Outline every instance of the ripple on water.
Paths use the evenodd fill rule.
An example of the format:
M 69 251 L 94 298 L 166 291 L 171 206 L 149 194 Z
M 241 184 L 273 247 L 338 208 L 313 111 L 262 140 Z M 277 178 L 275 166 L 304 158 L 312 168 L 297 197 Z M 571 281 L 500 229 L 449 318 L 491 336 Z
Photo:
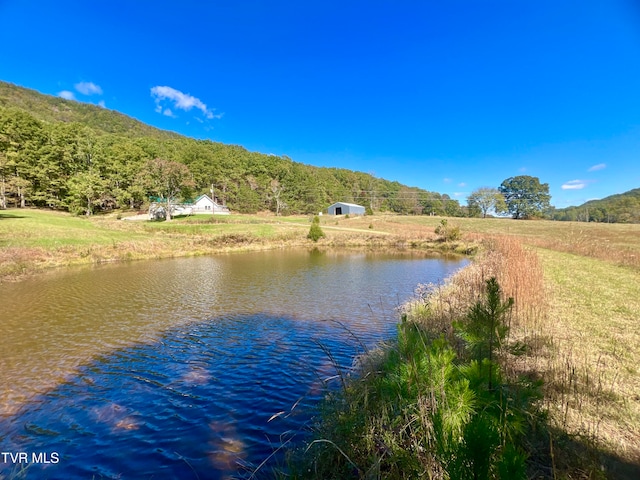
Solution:
M 272 343 L 249 345 L 242 343 L 228 344 L 220 329 L 224 322 L 210 322 L 198 326 L 198 342 L 191 343 L 184 331 L 168 332 L 159 343 L 131 347 L 115 352 L 81 368 L 77 375 L 38 399 L 39 405 L 2 421 L 1 430 L 13 432 L 6 440 L 19 451 L 44 449 L 60 452 L 78 468 L 77 479 L 85 473 L 128 476 L 153 475 L 167 467 L 174 475 L 188 457 L 191 467 L 209 472 L 212 467 L 221 474 L 234 474 L 239 464 L 250 458 L 266 458 L 279 443 L 282 432 L 300 427 L 300 420 L 308 420 L 308 413 L 294 417 L 281 415 L 268 422 L 275 412 L 290 412 L 295 401 L 303 397 L 299 410 L 314 403 L 320 392 L 311 389 L 316 373 L 320 377 L 329 374 L 331 369 L 322 350 L 307 340 L 308 323 L 296 320 L 253 316 L 234 320 L 266 328 L 279 328 L 282 333 L 277 337 L 287 344 L 286 350 Z M 347 362 L 354 352 L 354 347 L 344 342 L 332 340 L 329 347 L 341 361 Z M 227 352 L 210 355 L 210 349 Z M 300 365 L 298 371 L 286 365 Z M 245 356 L 251 351 L 250 362 Z M 175 464 L 173 470 L 166 462 Z
M 289 266 L 260 255 L 237 256 L 233 262 L 218 258 L 139 264 L 135 282 L 126 283 L 117 269 L 104 269 L 98 283 L 87 271 L 71 279 L 70 291 L 49 284 L 22 314 L 7 321 L 6 330 L 17 336 L 13 351 L 7 338 L 0 339 L 4 354 L 0 359 L 4 386 L 0 392 L 4 415 L 0 420 L 0 438 L 4 451 L 59 452 L 61 459 L 58 465 L 30 465 L 27 478 L 228 478 L 243 474 L 241 466 L 256 466 L 288 438 L 283 432 L 297 432 L 308 421 L 315 405 L 336 370 L 323 349 L 329 349 L 338 363 L 348 368 L 361 348 L 350 332 L 369 345 L 394 333 L 395 318 L 391 313 L 399 295 L 388 282 L 403 283 L 407 295 L 419 281 L 437 280 L 420 274 L 426 263 L 389 264 L 387 270 L 369 267 L 365 257 L 350 260 L 344 269 L 349 286 L 369 291 L 373 308 L 353 300 L 354 291 L 336 292 L 331 271 L 342 268 L 334 258 L 314 257 L 315 266 L 308 273 L 308 253 Z M 102 288 L 111 293 L 92 302 L 81 301 Z M 231 295 L 248 284 L 251 301 Z M 293 283 L 281 279 L 277 294 L 271 289 L 277 271 Z M 174 295 L 165 302 L 158 301 L 169 290 Z M 7 303 L 18 314 L 18 303 Z M 370 284 L 358 286 L 365 276 Z M 359 265 L 365 273 L 351 271 Z M 0 477 L 8 467 L 0 465 Z

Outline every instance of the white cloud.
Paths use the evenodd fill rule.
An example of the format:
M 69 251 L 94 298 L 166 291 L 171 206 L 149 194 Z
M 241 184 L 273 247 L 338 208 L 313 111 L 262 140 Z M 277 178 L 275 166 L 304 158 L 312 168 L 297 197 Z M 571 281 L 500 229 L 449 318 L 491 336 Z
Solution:
M 69 100 L 75 100 L 75 96 L 73 92 L 66 90 L 64 90 L 58 93 L 59 98 L 60 97 Z
M 606 164 L 604 163 L 600 163 L 592 166 L 587 170 L 590 172 L 601 170 L 606 168 Z
M 169 108 L 167 108 L 162 111 L 163 116 L 164 115 L 172 118 L 176 118 L 176 117 L 173 113 Z
M 519 172 L 523 173 L 527 171 L 527 167 L 521 167 L 520 169 L 519 167 Z
M 443 181 L 445 183 L 449 183 L 453 180 L 449 178 L 444 178 Z
M 466 193 L 464 192 L 454 192 L 454 196 L 457 197 L 467 196 L 466 195 Z
M 99 106 L 103 108 L 106 108 L 106 105 L 104 100 L 100 100 L 98 103 Z
M 582 180 L 572 180 L 563 184 L 561 187 L 564 190 L 576 190 L 584 188 L 587 184 L 588 183 Z
M 74 85 L 75 89 L 80 93 L 84 95 L 91 95 L 95 94 L 102 95 L 103 92 L 100 86 L 97 85 L 92 82 L 79 82 Z
M 155 112 L 161 112 L 166 115 L 167 110 L 172 111 L 162 106 L 168 102 L 174 107 L 172 108 L 188 111 L 194 108 L 199 109 L 207 119 L 219 118 L 223 115 L 213 113 L 201 100 L 191 95 L 187 94 L 168 86 L 156 86 L 151 89 L 151 94 L 154 98 L 157 106 Z
M 457 186 L 462 187 L 466 187 L 467 184 L 464 182 L 462 182 L 457 184 L 459 185 Z

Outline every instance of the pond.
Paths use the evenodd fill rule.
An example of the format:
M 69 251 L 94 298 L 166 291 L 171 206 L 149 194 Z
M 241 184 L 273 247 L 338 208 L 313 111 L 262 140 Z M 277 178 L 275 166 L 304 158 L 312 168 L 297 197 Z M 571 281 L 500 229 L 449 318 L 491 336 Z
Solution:
M 130 263 L 58 272 L 2 286 L 0 356 L 0 478 L 148 478 L 213 479 L 247 477 L 285 441 L 298 442 L 338 367 L 347 371 L 357 354 L 394 335 L 397 321 L 396 307 L 409 299 L 418 283 L 441 282 L 468 262 L 462 259 L 433 258 L 420 254 L 343 253 L 295 250 L 284 250 Z

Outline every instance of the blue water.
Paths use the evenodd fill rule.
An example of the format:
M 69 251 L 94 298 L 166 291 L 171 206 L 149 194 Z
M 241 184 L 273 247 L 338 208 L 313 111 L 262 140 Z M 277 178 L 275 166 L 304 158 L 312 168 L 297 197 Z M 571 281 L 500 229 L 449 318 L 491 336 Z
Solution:
M 178 311 L 188 312 L 172 326 L 160 330 L 151 340 L 149 331 L 139 332 L 149 321 L 133 324 L 127 331 L 139 337 L 124 347 L 112 348 L 123 340 L 118 336 L 105 341 L 106 347 L 82 360 L 80 348 L 94 349 L 95 338 L 84 340 L 86 333 L 68 342 L 78 348 L 55 350 L 55 336 L 46 349 L 33 351 L 46 363 L 37 370 L 41 375 L 60 370 L 56 359 L 67 368 L 68 357 L 81 359 L 56 385 L 28 396 L 18 409 L 0 417 L 0 443 L 2 452 L 26 452 L 29 463 L 0 462 L 0 475 L 19 474 L 18 478 L 85 479 L 95 478 L 202 479 L 247 478 L 259 467 L 257 478 L 269 478 L 270 467 L 282 461 L 281 445 L 291 446 L 304 441 L 306 429 L 326 389 L 336 385 L 336 363 L 348 374 L 355 355 L 395 334 L 395 306 L 409 298 L 417 283 L 440 281 L 465 263 L 412 256 L 330 255 L 267 252 L 218 258 L 186 259 L 138 265 L 137 274 L 166 280 L 145 293 L 158 299 L 166 298 L 166 284 L 172 285 L 173 295 L 166 299 L 165 310 L 175 317 Z M 125 267 L 78 273 L 83 279 L 79 284 L 110 284 L 109 278 L 121 278 L 113 286 L 122 289 L 134 274 Z M 215 265 L 219 282 L 208 287 L 216 296 L 201 294 L 179 286 L 208 278 Z M 102 318 L 100 309 L 109 304 L 88 300 L 78 306 L 84 320 L 91 315 Z M 18 379 L 21 364 L 8 363 L 14 379 Z M 47 285 L 60 279 L 52 278 L 38 285 L 42 288 L 61 288 Z M 74 309 L 64 309 L 68 322 L 74 322 Z M 24 362 L 26 376 L 35 372 L 29 362 Z M 155 317 L 163 310 L 151 301 Z M 78 279 L 70 274 L 61 279 L 72 283 Z M 143 308 L 134 317 L 149 315 Z M 82 287 L 78 287 L 80 298 L 85 298 Z M 35 385 L 37 378 L 24 384 Z

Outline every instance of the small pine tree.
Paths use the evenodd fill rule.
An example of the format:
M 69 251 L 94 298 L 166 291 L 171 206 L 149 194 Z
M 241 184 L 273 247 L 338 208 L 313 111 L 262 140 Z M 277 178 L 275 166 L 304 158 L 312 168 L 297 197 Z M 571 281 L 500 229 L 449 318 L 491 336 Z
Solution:
M 491 363 L 494 359 L 494 352 L 502 346 L 509 329 L 505 320 L 507 314 L 512 307 L 514 302 L 513 298 L 509 297 L 504 303 L 501 298 L 501 290 L 496 278 L 492 277 L 486 281 L 486 302 L 480 301 L 473 306 L 467 316 L 467 321 L 455 324 L 458 333 L 465 343 L 472 359 L 480 361 L 487 358 Z
M 320 226 L 320 221 L 319 216 L 315 215 L 313 220 L 307 238 L 316 243 L 320 238 L 327 237 L 323 231 Z

